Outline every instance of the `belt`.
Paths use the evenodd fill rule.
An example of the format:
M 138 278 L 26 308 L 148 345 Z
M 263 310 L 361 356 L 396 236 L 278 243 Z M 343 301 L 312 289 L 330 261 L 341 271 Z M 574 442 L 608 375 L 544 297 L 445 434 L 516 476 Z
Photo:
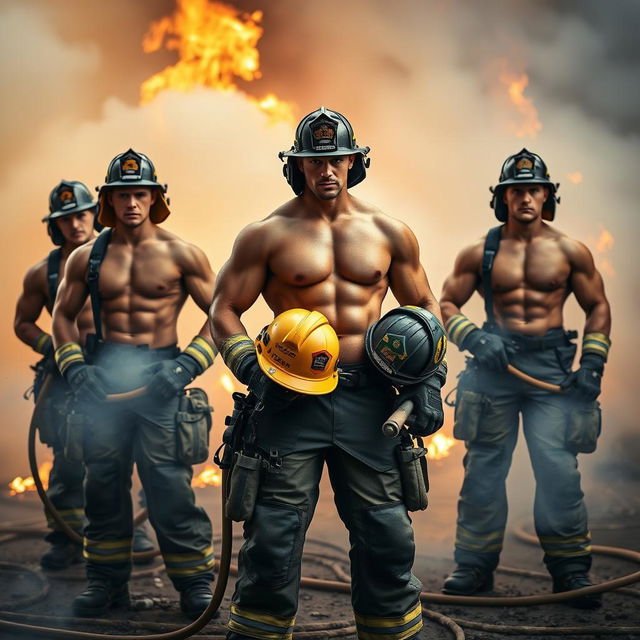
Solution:
M 357 389 L 375 385 L 382 386 L 390 384 L 374 371 L 366 368 L 359 367 L 348 370 L 338 369 L 339 383 L 339 387 Z
M 567 346 L 569 342 L 577 337 L 578 333 L 574 330 L 566 331 L 559 329 L 549 331 L 553 335 L 537 336 L 528 336 L 511 332 L 507 332 L 494 328 L 489 331 L 495 334 L 502 338 L 508 345 L 520 351 L 538 351 L 563 346 Z

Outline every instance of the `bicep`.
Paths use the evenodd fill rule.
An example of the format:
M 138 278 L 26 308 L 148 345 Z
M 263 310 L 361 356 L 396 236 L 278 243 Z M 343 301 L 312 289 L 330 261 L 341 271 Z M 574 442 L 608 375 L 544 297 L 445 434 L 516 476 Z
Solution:
M 35 323 L 38 319 L 47 301 L 45 296 L 40 289 L 26 278 L 25 279 L 23 290 L 16 304 L 15 323 L 16 326 L 22 323 Z
M 206 256 L 202 250 L 198 249 L 193 251 L 186 269 L 185 270 L 184 280 L 186 290 L 196 303 L 200 309 L 206 312 L 208 311 L 212 301 L 215 284 L 215 275 Z
M 83 260 L 83 255 L 77 255 L 74 251 L 69 258 L 65 266 L 64 276 L 59 285 L 54 307 L 54 315 L 61 315 L 70 320 L 74 320 L 80 312 L 87 299 L 89 292 L 85 278 L 86 270 L 86 260 Z
M 459 308 L 466 303 L 478 287 L 480 280 L 478 269 L 479 265 L 477 257 L 473 248 L 465 250 L 457 257 L 453 271 L 444 281 L 441 297 L 441 305 L 452 304 Z

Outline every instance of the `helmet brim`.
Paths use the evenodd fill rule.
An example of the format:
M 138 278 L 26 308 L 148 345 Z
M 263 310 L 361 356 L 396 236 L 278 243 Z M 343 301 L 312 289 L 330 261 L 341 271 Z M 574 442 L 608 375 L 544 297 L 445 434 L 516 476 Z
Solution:
M 92 202 L 71 209 L 65 210 L 59 210 L 52 212 L 43 218 L 42 217 L 42 222 L 47 222 L 69 215 L 81 212 L 90 209 L 95 208 L 97 213 L 98 203 L 96 202 Z
M 334 157 L 351 155 L 355 154 L 359 154 L 366 156 L 370 149 L 366 148 L 357 147 L 353 149 L 343 148 L 339 148 L 334 151 L 323 152 L 305 151 L 294 151 L 293 148 L 288 151 L 284 151 L 279 154 L 282 157 L 296 157 L 300 158 L 309 157 Z
M 286 389 L 306 395 L 324 395 L 330 393 L 336 389 L 339 377 L 337 371 L 332 372 L 330 376 L 325 379 L 319 379 L 311 380 L 302 378 L 280 370 L 272 366 L 262 353 L 256 352 L 257 358 L 260 367 L 263 372 L 268 378 Z

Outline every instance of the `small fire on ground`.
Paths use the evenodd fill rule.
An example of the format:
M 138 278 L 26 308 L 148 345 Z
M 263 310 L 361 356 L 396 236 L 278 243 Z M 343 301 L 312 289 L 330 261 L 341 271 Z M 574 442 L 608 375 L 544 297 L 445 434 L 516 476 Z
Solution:
M 450 455 L 452 447 L 457 444 L 457 440 L 442 433 L 437 433 L 426 439 L 426 447 L 428 450 L 427 457 L 428 459 L 437 460 L 444 458 Z
M 221 477 L 220 470 L 212 464 L 207 464 L 203 470 L 196 476 L 195 475 L 192 481 L 192 487 L 199 488 L 203 488 L 209 486 L 221 486 Z
M 37 491 L 34 478 L 31 476 L 25 477 L 17 476 L 8 484 L 9 488 L 9 495 L 12 496 L 18 495 L 27 492 L 32 492 Z M 53 464 L 51 461 L 45 461 L 38 468 L 40 478 L 45 489 L 47 489 L 49 477 Z

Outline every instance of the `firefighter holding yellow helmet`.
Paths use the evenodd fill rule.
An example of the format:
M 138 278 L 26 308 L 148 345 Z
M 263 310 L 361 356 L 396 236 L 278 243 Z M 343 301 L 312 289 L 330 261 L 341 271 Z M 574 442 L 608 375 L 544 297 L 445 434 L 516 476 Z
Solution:
M 343 115 L 321 107 L 300 121 L 292 150 L 283 153 L 285 176 L 296 196 L 267 217 L 243 230 L 219 276 L 210 315 L 213 337 L 229 369 L 259 400 L 262 416 L 255 430 L 255 445 L 270 458 L 244 526 L 246 542 L 239 554 L 239 574 L 232 603 L 228 637 L 234 639 L 289 640 L 295 622 L 303 541 L 317 502 L 319 482 L 326 462 L 340 516 L 351 534 L 352 601 L 359 637 L 375 640 L 393 640 L 415 636 L 421 629 L 420 582 L 411 572 L 415 548 L 395 454 L 400 438 L 385 438 L 380 427 L 400 398 L 411 398 L 416 408 L 411 423 L 415 435 L 428 435 L 443 425 L 440 390 L 446 375 L 446 365 L 439 361 L 434 375 L 404 387 L 400 396 L 366 359 L 365 342 L 366 330 L 380 318 L 382 302 L 389 288 L 401 305 L 413 305 L 438 320 L 439 309 L 419 260 L 418 242 L 408 227 L 347 192 L 366 177 L 368 147 L 357 146 L 350 123 Z M 247 334 L 240 317 L 262 295 L 276 317 L 254 342 Z M 410 359 L 409 339 L 398 335 L 384 353 L 393 364 Z

